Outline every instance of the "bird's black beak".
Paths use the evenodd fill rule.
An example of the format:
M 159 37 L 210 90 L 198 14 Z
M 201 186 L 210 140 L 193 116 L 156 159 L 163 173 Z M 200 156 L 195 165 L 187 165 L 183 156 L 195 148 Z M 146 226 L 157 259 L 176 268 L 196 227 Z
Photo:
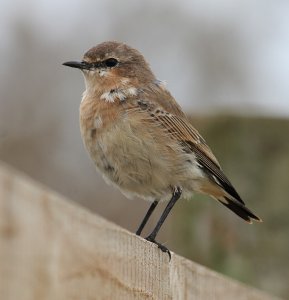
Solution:
M 74 61 L 71 61 L 63 63 L 64 66 L 68 66 L 73 68 L 84 69 L 89 69 L 90 67 L 91 66 L 87 63 L 83 61 L 81 62 Z

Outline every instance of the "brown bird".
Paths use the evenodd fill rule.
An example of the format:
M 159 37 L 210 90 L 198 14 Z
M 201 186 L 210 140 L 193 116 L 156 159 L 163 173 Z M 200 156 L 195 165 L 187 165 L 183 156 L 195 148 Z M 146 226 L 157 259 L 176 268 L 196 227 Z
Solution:
M 145 225 L 160 200 L 169 200 L 167 205 L 153 231 L 146 239 L 156 244 L 162 251 L 170 253 L 166 247 L 155 241 L 158 232 L 173 206 L 181 196 L 188 197 L 194 192 L 206 194 L 214 198 L 247 222 L 252 223 L 252 220 L 261 221 L 259 217 L 249 210 L 237 192 L 223 172 L 216 158 L 204 140 L 198 132 L 190 123 L 180 107 L 162 82 L 157 80 L 141 53 L 125 44 L 113 41 L 99 44 L 85 53 L 82 61 L 70 61 L 63 64 L 67 66 L 80 69 L 84 74 L 86 89 L 83 95 L 80 107 L 80 120 L 81 134 L 86 147 L 97 168 L 106 180 L 119 188 L 128 197 L 136 196 L 153 202 L 135 234 L 140 235 Z

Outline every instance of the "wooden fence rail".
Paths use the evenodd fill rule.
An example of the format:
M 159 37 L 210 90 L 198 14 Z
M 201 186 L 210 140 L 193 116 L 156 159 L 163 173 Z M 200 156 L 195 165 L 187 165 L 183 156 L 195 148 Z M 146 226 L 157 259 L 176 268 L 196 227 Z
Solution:
M 264 293 L 227 278 L 195 263 L 173 254 L 170 263 L 167 256 L 150 243 L 92 213 L 68 201 L 61 196 L 1 163 L 0 168 L 0 300 L 50 300 L 67 299 L 71 300 L 116 299 L 189 299 L 208 300 L 212 299 L 259 300 L 278 299 Z

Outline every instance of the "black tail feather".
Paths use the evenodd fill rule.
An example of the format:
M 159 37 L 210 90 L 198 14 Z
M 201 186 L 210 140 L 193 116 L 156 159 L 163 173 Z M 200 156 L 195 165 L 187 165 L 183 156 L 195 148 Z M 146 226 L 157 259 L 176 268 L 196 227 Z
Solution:
M 257 221 L 262 222 L 262 220 L 246 207 L 246 206 L 239 202 L 235 200 L 233 200 L 227 197 L 223 197 L 226 199 L 218 199 L 218 201 L 231 210 L 240 217 L 246 221 L 250 223 L 252 223 L 251 219 L 253 219 Z

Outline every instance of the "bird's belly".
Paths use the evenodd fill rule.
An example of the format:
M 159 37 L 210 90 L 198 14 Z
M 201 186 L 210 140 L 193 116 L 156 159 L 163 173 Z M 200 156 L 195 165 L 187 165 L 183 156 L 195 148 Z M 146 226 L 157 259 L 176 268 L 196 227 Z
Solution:
M 200 174 L 197 174 L 197 167 L 192 165 L 193 158 L 188 160 L 185 154 L 179 148 L 163 135 L 163 132 L 158 133 L 156 128 L 149 128 L 128 122 L 120 122 L 115 125 L 107 129 L 96 134 L 87 134 L 82 136 L 86 147 L 90 155 L 98 169 L 106 180 L 120 188 L 121 191 L 128 196 L 138 196 L 150 200 L 168 198 L 171 193 L 173 187 L 177 185 L 190 190 L 194 189 L 192 186 L 194 177 L 197 179 Z
M 97 167 L 104 177 L 104 178 L 118 186 L 124 193 L 128 194 L 141 196 L 145 198 L 148 197 L 156 198 L 166 192 L 169 188 L 169 184 L 168 177 L 169 167 L 165 159 L 161 157 L 157 158 L 155 151 L 155 147 L 150 140 L 141 140 L 137 136 L 129 135 L 119 128 L 114 128 L 114 130 L 101 134 L 93 141 L 87 141 L 86 144 L 88 150 Z

